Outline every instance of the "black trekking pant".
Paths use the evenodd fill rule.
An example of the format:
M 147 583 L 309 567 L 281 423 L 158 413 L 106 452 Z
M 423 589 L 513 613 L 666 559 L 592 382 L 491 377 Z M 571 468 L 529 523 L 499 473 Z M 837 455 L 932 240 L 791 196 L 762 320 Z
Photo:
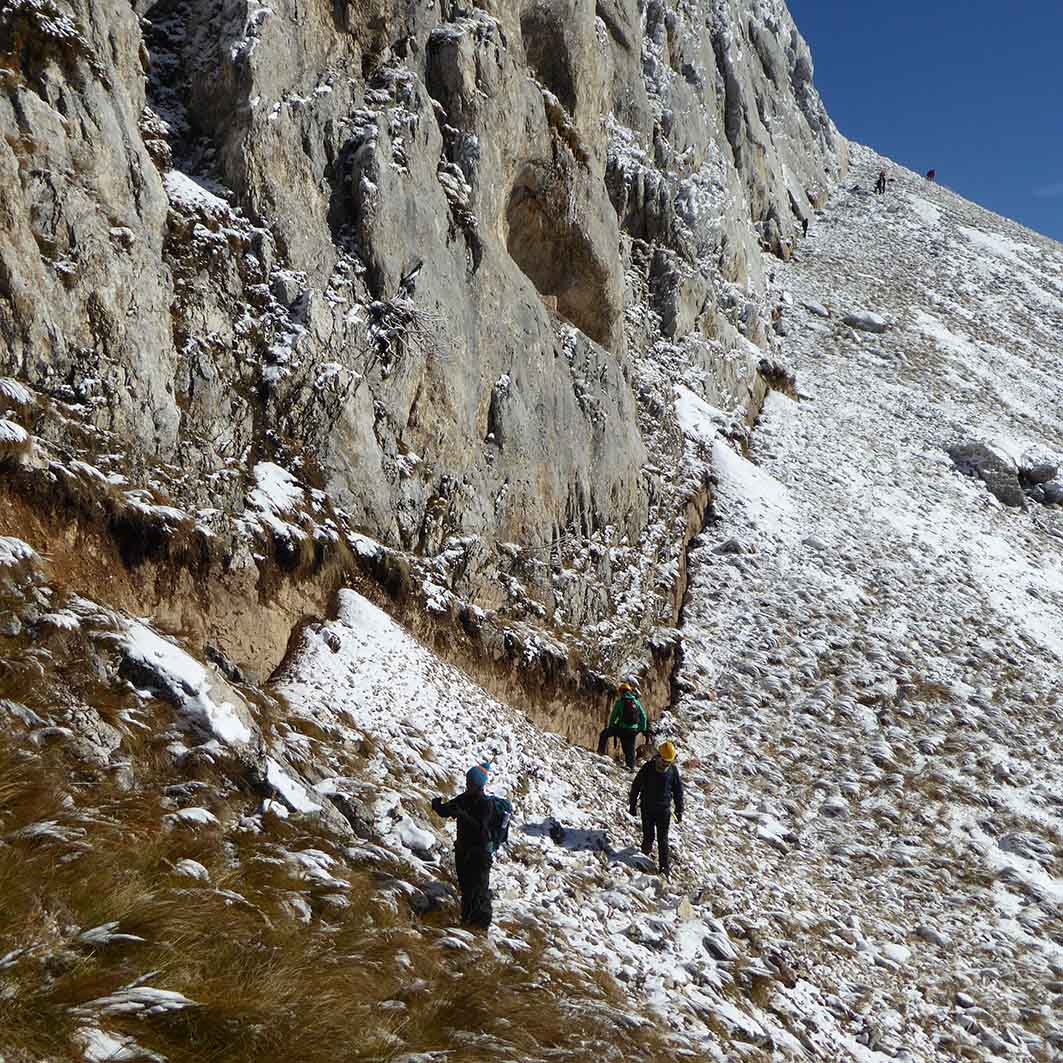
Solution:
M 659 867 L 661 874 L 668 875 L 670 870 L 668 840 L 671 814 L 670 808 L 662 809 L 649 809 L 642 807 L 643 838 L 642 843 L 642 853 L 649 857 L 652 853 L 655 837 L 658 847 Z
M 459 889 L 461 896 L 461 920 L 463 924 L 487 928 L 492 920 L 492 897 L 490 889 L 490 874 L 492 863 L 492 856 L 483 849 L 477 848 L 466 850 L 455 850 L 455 860 Z
M 607 742 L 610 737 L 619 738 L 623 751 L 627 768 L 633 768 L 635 764 L 635 749 L 637 737 L 639 732 L 617 727 L 608 727 L 599 734 L 598 753 L 603 756 L 606 752 Z

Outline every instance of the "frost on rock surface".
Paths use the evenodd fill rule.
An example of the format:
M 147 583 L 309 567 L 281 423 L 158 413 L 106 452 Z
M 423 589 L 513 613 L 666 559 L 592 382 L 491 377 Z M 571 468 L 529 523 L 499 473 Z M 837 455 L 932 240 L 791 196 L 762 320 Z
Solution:
M 28 44 L 11 55 L 13 86 L 0 107 L 5 149 L 3 264 L 19 280 L 0 351 L 0 373 L 21 375 L 41 401 L 45 461 L 77 444 L 133 480 L 156 479 L 182 513 L 208 513 L 201 525 L 223 538 L 263 524 L 305 560 L 321 542 L 276 507 L 276 468 L 340 509 L 353 530 L 434 567 L 438 615 L 479 608 L 523 642 L 525 627 L 606 676 L 650 668 L 653 655 L 638 647 L 676 619 L 687 525 L 673 516 L 701 485 L 674 474 L 683 446 L 670 417 L 660 421 L 676 380 L 738 420 L 754 416 L 766 385 L 758 362 L 773 343 L 760 247 L 788 256 L 804 223 L 846 168 L 846 149 L 815 90 L 811 57 L 783 3 L 719 2 L 501 3 L 486 11 L 431 4 L 237 5 L 70 0 L 62 5 L 23 4 L 9 12 Z M 18 95 L 38 81 L 36 41 L 57 52 L 54 93 Z M 57 185 L 14 180 L 21 170 L 66 175 Z M 636 560 L 631 543 L 655 544 Z

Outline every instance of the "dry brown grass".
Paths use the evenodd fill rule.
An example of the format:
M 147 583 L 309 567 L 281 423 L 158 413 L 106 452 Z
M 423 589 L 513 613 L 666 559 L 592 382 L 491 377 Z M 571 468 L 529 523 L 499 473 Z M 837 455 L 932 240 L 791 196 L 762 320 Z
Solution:
M 0 974 L 0 1023 L 11 1051 L 32 1058 L 74 1059 L 70 1038 L 77 1023 L 70 1010 L 151 974 L 148 984 L 185 993 L 198 1007 L 154 1019 L 108 1018 L 104 1024 L 179 1063 L 253 1063 L 297 1057 L 305 1063 L 391 1060 L 406 1052 L 450 1051 L 463 1060 L 618 1059 L 617 1044 L 626 1043 L 626 1058 L 669 1060 L 666 1042 L 653 1025 L 618 1036 L 612 1013 L 626 1004 L 618 985 L 604 972 L 569 970 L 533 935 L 530 949 L 510 957 L 478 943 L 468 952 L 447 950 L 438 944 L 453 913 L 437 912 L 422 921 L 381 891 L 382 873 L 335 867 L 349 907 L 339 911 L 326 900 L 335 889 L 308 881 L 285 855 L 311 847 L 342 859 L 341 844 L 319 825 L 271 819 L 263 832 L 159 830 L 166 808 L 153 793 L 120 793 L 105 778 L 75 789 L 64 785 L 70 766 L 59 752 L 26 754 L 0 739 L 0 793 L 4 810 L 0 851 L 0 939 L 30 950 Z M 80 931 L 112 921 L 145 941 L 89 947 L 76 941 Z M 83 837 L 18 839 L 19 829 L 46 819 Z M 172 867 L 182 856 L 196 859 L 209 870 L 210 883 L 176 875 Z M 286 903 L 295 891 L 316 913 L 308 926 L 294 918 Z

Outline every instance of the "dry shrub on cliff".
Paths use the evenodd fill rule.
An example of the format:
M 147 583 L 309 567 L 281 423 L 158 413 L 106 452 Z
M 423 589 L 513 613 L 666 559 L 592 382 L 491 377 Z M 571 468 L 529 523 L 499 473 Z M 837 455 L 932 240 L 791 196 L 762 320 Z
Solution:
M 46 469 L 22 467 L 14 470 L 5 479 L 5 485 L 16 497 L 57 521 L 99 528 L 114 542 L 125 565 L 131 569 L 148 560 L 165 561 L 197 571 L 209 564 L 214 545 L 190 516 L 181 514 L 163 499 L 144 501 L 145 491 L 136 497 L 114 485 L 95 469 L 82 463 L 74 463 L 72 468 L 53 460 Z

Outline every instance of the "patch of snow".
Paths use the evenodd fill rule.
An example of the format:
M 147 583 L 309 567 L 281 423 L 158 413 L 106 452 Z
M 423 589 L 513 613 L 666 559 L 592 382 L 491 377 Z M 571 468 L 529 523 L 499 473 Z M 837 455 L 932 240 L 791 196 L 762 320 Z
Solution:
M 180 824 L 186 826 L 218 826 L 220 821 L 207 809 L 199 807 L 188 807 L 169 814 L 164 817 L 164 821 L 173 824 Z
M 0 536 L 0 567 L 15 567 L 28 562 L 35 562 L 39 560 L 38 556 L 31 546 L 20 539 L 8 536 Z
M 13 405 L 24 407 L 31 405 L 33 401 L 32 393 L 19 381 L 10 377 L 0 377 L 0 397 Z
M 163 183 L 171 203 L 189 211 L 199 211 L 219 218 L 231 215 L 231 208 L 227 202 L 210 191 L 196 179 L 176 169 L 171 169 L 164 175 Z
M 166 1058 L 144 1048 L 125 1035 L 116 1035 L 95 1026 L 82 1026 L 75 1033 L 74 1038 L 80 1045 L 85 1063 L 166 1063 Z
M 129 659 L 142 665 L 161 678 L 181 709 L 223 741 L 230 744 L 246 744 L 252 740 L 252 731 L 239 716 L 234 705 L 229 701 L 217 702 L 212 697 L 212 679 L 205 668 L 174 644 L 161 637 L 145 625 L 136 621 L 129 621 L 123 644 L 124 652 Z
M 175 873 L 187 877 L 202 881 L 209 881 L 209 873 L 206 867 L 196 860 L 189 858 L 184 858 L 177 861 L 174 866 Z
M 293 778 L 289 771 L 284 768 L 275 758 L 269 757 L 266 761 L 266 778 L 268 782 L 297 813 L 313 813 L 321 810 L 321 806 L 311 799 L 305 787 Z
M 676 414 L 681 428 L 685 436 L 700 443 L 706 447 L 713 447 L 721 427 L 725 426 L 728 420 L 727 415 L 722 411 L 714 407 L 682 385 L 676 385 L 675 390 L 675 402 Z
M 5 418 L 0 417 L 0 445 L 15 446 L 22 446 L 29 442 L 30 437 L 28 432 L 18 424 Z

